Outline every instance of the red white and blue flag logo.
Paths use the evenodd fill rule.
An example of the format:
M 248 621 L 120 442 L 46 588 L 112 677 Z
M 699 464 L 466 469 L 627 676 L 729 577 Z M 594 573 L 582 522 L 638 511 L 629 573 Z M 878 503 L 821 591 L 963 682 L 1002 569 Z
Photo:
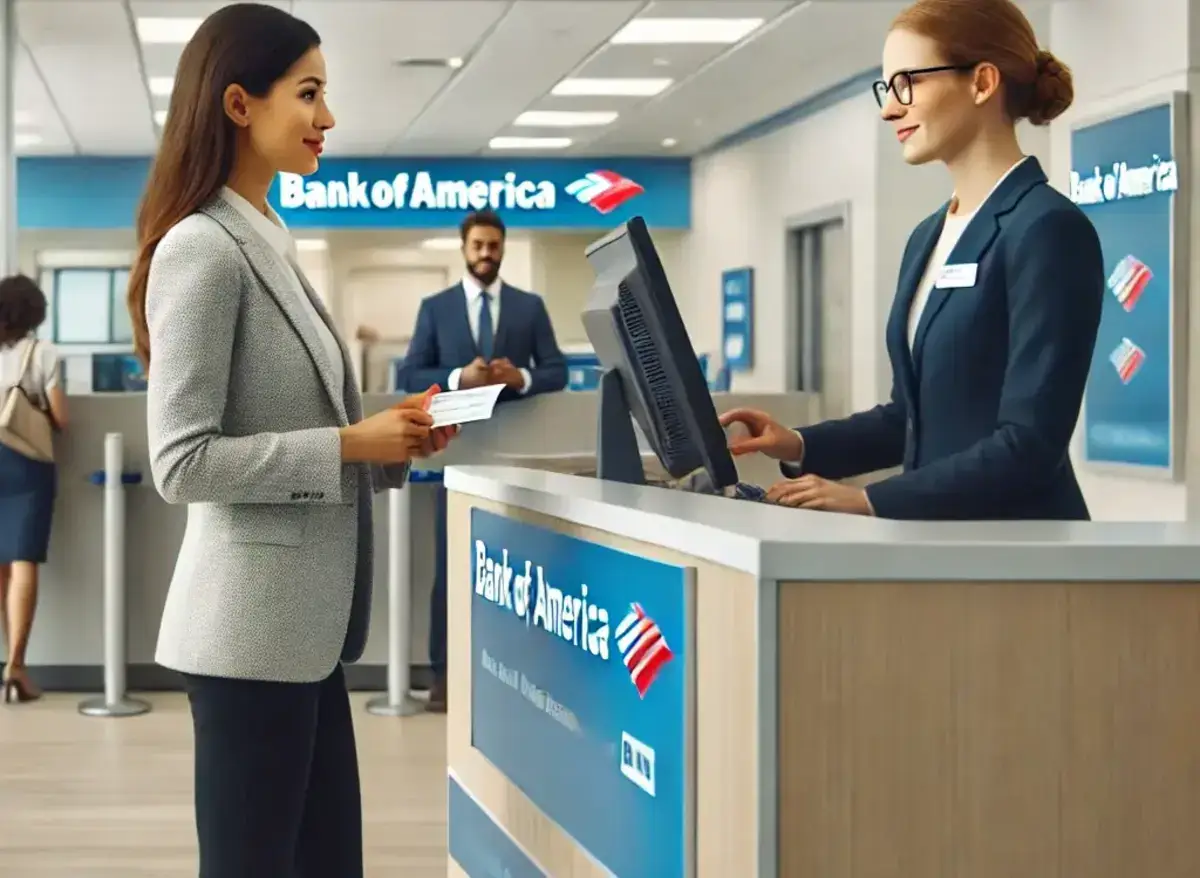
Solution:
M 657 623 L 647 615 L 640 604 L 633 603 L 628 614 L 617 627 L 615 634 L 619 651 L 639 696 L 643 698 L 662 668 L 674 657 Z
M 1140 369 L 1146 358 L 1145 352 L 1128 338 L 1123 338 L 1110 355 L 1109 358 L 1123 384 L 1128 384 Z
M 1121 260 L 1108 279 L 1108 286 L 1118 301 L 1127 312 L 1131 312 L 1153 276 L 1153 274 L 1147 265 L 1132 255 L 1128 255 Z
M 641 185 L 630 179 L 614 172 L 606 170 L 598 170 L 589 173 L 566 186 L 566 192 L 576 198 L 580 203 L 590 205 L 602 214 L 607 214 L 629 200 L 645 191 Z

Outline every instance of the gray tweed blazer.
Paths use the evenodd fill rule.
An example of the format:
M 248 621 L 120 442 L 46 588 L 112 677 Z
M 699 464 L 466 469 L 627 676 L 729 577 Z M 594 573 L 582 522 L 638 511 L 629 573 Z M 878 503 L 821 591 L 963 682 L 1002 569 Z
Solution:
M 338 428 L 362 419 L 362 404 L 345 344 L 338 336 L 344 362 L 345 386 L 335 386 L 334 369 L 279 256 L 235 209 L 219 198 L 173 227 L 158 245 L 150 267 L 146 310 L 152 346 L 148 377 L 148 427 L 151 471 L 158 491 L 168 503 L 188 504 L 187 524 L 164 609 L 155 658 L 161 665 L 186 673 L 281 682 L 313 682 L 329 676 L 339 660 L 353 662 L 363 653 L 368 631 L 373 576 L 372 490 L 404 486 L 409 468 L 342 464 Z M 331 319 L 305 280 L 305 290 L 336 337 Z

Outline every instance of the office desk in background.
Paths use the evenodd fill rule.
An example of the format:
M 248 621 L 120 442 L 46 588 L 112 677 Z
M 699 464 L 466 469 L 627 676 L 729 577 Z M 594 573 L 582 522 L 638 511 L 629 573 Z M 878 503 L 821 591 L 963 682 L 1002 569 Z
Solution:
M 102 495 L 87 481 L 90 474 L 103 467 L 104 435 L 114 431 L 123 433 L 127 468 L 143 472 L 144 484 L 127 490 L 127 570 L 129 683 L 131 689 L 175 688 L 177 678 L 152 663 L 163 604 L 186 521 L 186 507 L 166 505 L 158 496 L 149 477 L 144 393 L 70 395 L 71 426 L 59 440 L 59 484 L 49 561 L 43 570 L 38 615 L 28 657 L 39 682 L 51 690 L 98 691 L 102 684 Z M 504 461 L 507 455 L 568 456 L 565 467 L 594 452 L 596 393 L 549 394 L 501 406 L 491 421 L 470 426 L 446 453 L 428 464 L 433 466 Z M 422 685 L 428 660 L 429 599 L 434 567 L 434 552 L 425 550 L 434 540 L 435 487 L 415 484 L 411 490 L 412 659 L 415 683 Z M 383 690 L 386 681 L 388 548 L 386 495 L 378 495 L 375 510 L 375 589 L 369 641 L 362 661 L 347 670 L 356 688 Z M 718 409 L 747 405 L 771 408 L 800 425 L 819 419 L 819 399 L 807 394 L 717 396 Z M 396 396 L 372 393 L 364 398 L 365 413 L 372 414 L 395 402 Z M 770 478 L 773 470 L 766 462 L 752 461 L 744 473 L 748 479 Z

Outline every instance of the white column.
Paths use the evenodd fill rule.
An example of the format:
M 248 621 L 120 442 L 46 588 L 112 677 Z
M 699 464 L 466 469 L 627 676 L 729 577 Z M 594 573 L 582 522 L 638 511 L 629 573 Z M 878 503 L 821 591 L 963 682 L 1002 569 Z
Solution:
M 0 265 L 0 275 L 7 276 L 17 271 L 19 266 L 17 244 L 16 160 L 14 149 L 14 98 L 15 64 L 18 42 L 16 11 L 16 0 L 0 0 L 0 239 L 3 261 Z

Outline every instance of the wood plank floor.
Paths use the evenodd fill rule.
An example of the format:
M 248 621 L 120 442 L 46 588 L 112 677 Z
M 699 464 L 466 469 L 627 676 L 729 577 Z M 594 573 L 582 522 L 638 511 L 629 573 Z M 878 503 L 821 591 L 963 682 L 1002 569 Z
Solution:
M 196 862 L 192 820 L 191 727 L 184 696 L 158 692 L 148 697 L 155 709 L 144 717 L 116 720 L 87 718 L 77 714 L 78 697 L 55 694 L 31 705 L 0 706 L 0 876 L 7 878 L 195 878 Z M 365 694 L 353 694 L 363 788 L 367 878 L 443 878 L 447 875 L 445 737 L 445 717 L 425 715 L 400 720 L 375 717 L 364 712 Z

